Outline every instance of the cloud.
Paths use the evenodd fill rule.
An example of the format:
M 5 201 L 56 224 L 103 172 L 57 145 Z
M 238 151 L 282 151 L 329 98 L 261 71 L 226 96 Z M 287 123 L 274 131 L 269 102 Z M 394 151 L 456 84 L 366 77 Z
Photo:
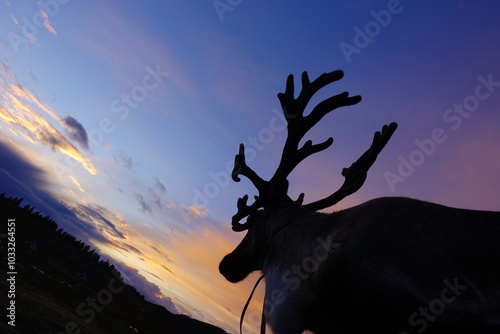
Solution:
M 75 185 L 82 193 L 86 193 L 85 189 L 84 189 L 80 183 L 75 177 L 71 176 L 69 176 L 70 179 Z
M 189 215 L 195 219 L 204 218 L 206 218 L 208 215 L 208 209 L 204 207 L 196 206 L 190 206 L 188 211 Z
M 166 296 L 172 283 L 163 281 L 164 275 L 179 279 L 176 270 L 169 267 L 175 265 L 176 259 L 172 259 L 165 248 L 161 246 L 163 242 L 159 243 L 153 242 L 141 230 L 138 237 L 134 236 L 134 231 L 124 230 L 128 226 L 121 216 L 97 204 L 74 203 L 54 196 L 46 191 L 50 178 L 49 173 L 31 164 L 10 145 L 0 141 L 0 188 L 10 195 L 24 197 L 26 201 L 54 219 L 60 227 L 86 243 L 90 243 L 99 248 L 114 250 L 125 258 L 143 258 L 144 268 L 137 270 L 124 265 L 120 266 L 127 283 L 133 285 L 149 301 L 163 306 L 173 313 L 179 313 L 179 309 L 191 313 L 188 301 L 184 299 L 185 306 L 176 307 L 177 300 Z M 166 188 L 159 177 L 154 177 L 146 192 L 153 190 L 160 195 L 166 193 Z M 142 196 L 137 193 L 136 197 L 144 210 L 153 210 Z M 165 205 L 163 209 L 169 209 Z M 154 283 L 149 282 L 152 278 Z M 144 278 L 140 273 L 149 279 Z
M 46 190 L 48 187 L 51 177 L 47 172 L 31 164 L 10 145 L 0 140 L 0 189 L 8 196 L 12 196 L 24 198 L 25 202 L 33 206 L 43 214 L 48 215 L 56 221 L 58 225 L 78 238 L 86 242 L 90 239 L 94 239 L 103 242 L 108 241 L 96 226 L 89 223 L 81 219 L 71 210 L 71 206 L 67 205 L 61 200 L 57 198 Z M 108 229 L 112 230 L 112 223 Z
M 166 188 L 163 183 L 161 183 L 158 176 L 155 176 L 155 184 L 153 185 L 153 189 L 157 191 L 162 194 L 164 194 L 166 192 Z
M 11 176 L 19 180 L 22 180 L 26 183 L 31 185 L 35 188 L 43 186 L 44 182 L 45 172 L 37 167 L 34 166 L 29 163 L 9 145 L 1 140 L 0 142 L 0 166 L 4 171 L 9 172 Z M 0 185 L 3 190 L 1 191 L 6 191 L 10 190 L 8 187 L 8 182 L 0 178 Z
M 30 76 L 33 81 L 36 85 L 37 87 L 38 85 L 38 79 L 34 73 L 32 72 L 34 71 L 30 71 Z
M 257 278 L 258 273 L 251 274 L 248 278 L 238 284 L 229 283 L 219 273 L 217 269 L 221 259 L 236 246 L 235 241 L 239 236 L 229 235 L 213 229 L 202 227 L 195 233 L 178 234 L 176 238 L 169 243 L 169 251 L 176 255 L 172 267 L 183 286 L 177 287 L 178 291 L 184 290 L 183 296 L 188 295 L 194 296 L 188 300 L 179 300 L 178 309 L 181 305 L 187 308 L 192 315 L 211 323 L 218 324 L 216 317 L 224 319 L 227 324 L 226 328 L 232 328 L 236 332 L 240 315 L 239 311 L 247 298 L 250 291 Z M 263 289 L 260 285 L 248 310 L 249 315 L 261 313 Z M 196 309 L 213 310 L 212 314 L 199 314 Z M 246 323 L 253 318 L 249 317 Z
M 68 202 L 51 194 L 48 190 L 52 182 L 52 176 L 47 172 L 33 165 L 9 144 L 0 140 L 0 192 L 5 192 L 7 196 L 12 196 L 24 198 L 25 202 L 33 206 L 38 210 L 54 219 L 59 226 L 86 243 L 90 241 L 116 245 L 132 252 L 140 252 L 131 246 L 123 245 L 117 241 L 126 239 L 125 231 L 121 231 L 124 225 L 122 219 L 105 208 L 95 204 L 82 205 Z M 114 224 L 111 220 L 116 221 L 119 225 Z
M 162 211 L 165 207 L 164 203 L 166 202 L 164 195 L 167 191 L 165 186 L 160 180 L 158 176 L 154 176 L 154 182 L 152 186 L 146 186 L 140 191 L 134 193 L 135 198 L 139 204 L 141 212 L 146 213 L 153 215 L 157 210 Z
M 164 296 L 160 289 L 157 285 L 152 283 L 148 281 L 141 275 L 137 269 L 130 267 L 122 263 L 120 263 L 117 265 L 121 273 L 124 278 L 125 283 L 133 286 L 144 296 L 147 301 L 155 303 L 163 306 L 172 313 L 176 314 L 180 313 L 176 308 L 171 298 Z M 117 261 L 112 260 L 113 263 Z
M 141 165 L 132 158 L 133 157 L 128 156 L 125 152 L 121 151 L 119 156 L 115 155 L 114 154 L 115 161 L 121 165 L 123 167 L 135 173 L 136 172 L 136 168 L 140 166 Z
M 161 247 L 150 245 L 151 249 L 157 256 L 149 256 L 134 246 L 128 243 L 125 231 L 121 231 L 119 226 L 127 226 L 120 216 L 97 204 L 88 204 L 70 203 L 55 197 L 44 189 L 49 185 L 50 175 L 45 171 L 31 164 L 13 147 L 0 139 L 0 189 L 9 196 L 24 197 L 24 204 L 29 204 L 54 219 L 61 228 L 74 235 L 79 240 L 96 245 L 106 245 L 120 251 L 127 252 L 126 256 L 134 255 L 145 258 L 146 263 L 153 264 L 174 276 L 174 272 L 157 259 L 158 254 L 163 259 L 169 262 L 169 257 Z M 127 283 L 133 286 L 149 301 L 163 306 L 172 313 L 179 313 L 172 299 L 165 296 L 157 285 L 147 280 L 135 269 L 120 263 L 118 267 L 125 278 Z M 153 277 L 162 280 L 157 274 L 149 273 Z M 158 189 L 159 185 L 160 181 L 156 179 Z M 118 262 L 112 259 L 111 263 Z
M 143 251 L 142 253 L 140 250 L 133 246 L 128 244 L 121 243 L 116 247 L 118 247 L 123 250 L 127 252 L 135 253 L 139 255 L 143 255 Z
M 17 82 L 18 80 L 18 79 L 16 75 L 8 65 L 3 62 L 0 61 L 0 66 L 2 73 L 2 81 L 7 80 L 13 82 Z
M 43 22 L 46 29 L 51 33 L 55 35 L 57 35 L 57 33 L 53 27 L 47 13 L 42 9 L 40 9 L 41 17 L 43 18 Z
M 86 130 L 80 122 L 74 118 L 70 116 L 66 116 L 63 120 L 63 122 L 66 127 L 65 129 L 69 138 L 77 142 L 83 149 L 87 150 L 89 149 L 88 136 Z
M 57 150 L 59 146 L 60 147 L 64 147 L 65 143 L 65 141 L 59 136 L 54 133 L 48 132 L 50 131 L 41 130 L 36 134 L 36 138 L 41 142 L 50 147 L 54 150 Z
M 49 147 L 53 150 L 61 153 L 79 162 L 90 174 L 94 175 L 98 173 L 90 159 L 86 157 L 61 134 L 42 114 L 42 111 L 64 127 L 68 127 L 65 123 L 63 119 L 59 116 L 39 98 L 32 92 L 16 82 L 17 78 L 11 74 L 10 68 L 4 63 L 2 63 L 0 75 L 0 119 L 9 125 L 10 131 L 34 144 L 40 143 Z M 70 128 L 74 132 L 80 134 L 80 140 L 83 132 L 76 130 L 77 125 L 69 119 Z
M 102 233 L 104 231 L 113 236 L 118 238 L 125 239 L 125 235 L 120 231 L 116 227 L 111 221 L 104 217 L 101 213 L 97 212 L 99 209 L 99 207 L 92 208 L 88 206 L 80 204 L 77 204 L 73 209 L 80 218 L 85 221 L 94 223 L 94 229 L 98 230 Z M 101 207 L 101 209 L 107 210 Z
M 153 212 L 152 208 L 146 201 L 144 197 L 140 194 L 135 193 L 134 196 L 138 202 L 140 207 L 140 209 L 143 213 L 147 213 L 145 212 L 152 214 Z
M 160 248 L 154 245 L 150 245 L 150 248 L 154 250 L 157 253 L 163 258 L 170 262 L 172 261 L 168 255 Z M 169 268 L 168 271 L 170 271 Z
M 176 239 L 170 239 L 169 248 L 163 247 L 165 239 L 156 232 L 155 237 L 162 239 L 157 242 L 144 231 L 124 230 L 126 223 L 120 216 L 97 204 L 71 203 L 55 197 L 44 190 L 50 176 L 44 171 L 30 164 L 8 144 L 0 142 L 0 187 L 10 194 L 16 189 L 15 195 L 23 197 L 38 210 L 50 215 L 61 227 L 84 242 L 90 242 L 100 248 L 115 250 L 125 258 L 143 258 L 144 268 L 137 270 L 124 265 L 120 266 L 128 283 L 134 286 L 147 300 L 163 306 L 172 312 L 179 313 L 178 309 L 213 323 L 213 320 L 195 311 L 198 306 L 212 305 L 221 298 L 234 310 L 241 305 L 228 302 L 237 294 L 249 287 L 244 286 L 228 291 L 227 284 L 215 274 L 218 261 L 233 245 L 228 244 L 228 240 L 204 228 L 196 232 L 195 236 L 180 231 L 181 227 L 185 230 L 191 231 L 193 227 L 188 225 L 187 221 L 200 222 L 193 218 L 192 208 L 185 206 L 171 207 L 166 204 L 161 212 L 162 217 L 174 217 L 180 228 L 176 233 Z M 167 189 L 158 177 L 154 177 L 146 192 L 153 188 L 160 195 Z M 198 296 L 194 299 L 181 297 L 180 291 L 186 291 L 187 295 Z M 170 288 L 175 288 L 176 295 L 167 297 L 163 294 L 169 294 Z M 222 309 L 221 313 L 231 319 L 233 315 Z M 161 278 L 170 275 L 173 279 L 166 282 Z M 147 208 L 146 198 L 142 197 L 142 205 Z M 211 223 L 201 219 L 204 226 Z M 146 276 L 147 281 L 139 272 Z
M 154 182 L 153 186 L 149 187 L 148 190 L 148 194 L 150 198 L 150 201 L 154 204 L 156 208 L 161 209 L 165 208 L 164 207 L 164 203 L 165 201 L 164 196 L 167 190 L 164 184 L 160 181 L 158 176 L 154 176 Z

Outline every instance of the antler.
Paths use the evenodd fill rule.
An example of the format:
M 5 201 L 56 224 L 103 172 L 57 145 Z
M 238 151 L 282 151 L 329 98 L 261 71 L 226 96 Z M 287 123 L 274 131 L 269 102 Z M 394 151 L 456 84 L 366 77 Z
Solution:
M 237 206 L 239 211 L 233 216 L 232 220 L 233 230 L 238 231 L 242 231 L 246 229 L 247 224 L 239 224 L 239 221 L 243 218 L 258 210 L 264 203 L 265 196 L 268 192 L 268 182 L 264 180 L 259 176 L 246 164 L 245 157 L 244 144 L 240 144 L 239 152 L 235 157 L 234 167 L 232 173 L 232 179 L 236 182 L 240 181 L 239 175 L 245 176 L 252 182 L 259 192 L 259 196 L 255 196 L 255 202 L 250 206 L 247 205 L 248 195 L 238 199 Z
M 328 73 L 324 73 L 311 83 L 309 80 L 307 72 L 303 72 L 302 77 L 302 89 L 298 97 L 294 99 L 294 90 L 293 75 L 288 76 L 285 93 L 279 93 L 278 95 L 288 126 L 287 125 L 288 134 L 283 151 L 280 163 L 276 171 L 271 180 L 275 182 L 285 182 L 286 178 L 301 161 L 313 154 L 326 149 L 333 143 L 333 138 L 328 138 L 325 142 L 314 145 L 309 139 L 299 150 L 298 146 L 305 134 L 327 114 L 338 107 L 353 105 L 361 101 L 361 96 L 348 97 L 349 93 L 345 92 L 331 97 L 321 102 L 313 109 L 309 115 L 305 116 L 303 114 L 308 103 L 312 97 L 318 90 L 327 85 L 342 78 L 344 74 L 342 71 L 338 70 Z
M 240 224 L 240 220 L 261 208 L 267 208 L 281 199 L 287 198 L 288 182 L 287 177 L 299 163 L 312 154 L 325 150 L 333 143 L 333 138 L 329 137 L 326 141 L 313 145 L 309 139 L 300 149 L 298 147 L 305 134 L 327 114 L 336 108 L 355 104 L 361 101 L 361 96 L 349 97 L 347 92 L 333 96 L 319 103 L 308 115 L 304 117 L 304 111 L 313 95 L 320 89 L 333 82 L 341 79 L 344 74 L 339 70 L 320 75 L 316 80 L 310 82 L 307 72 L 302 73 L 302 89 L 297 98 L 294 97 L 294 84 L 293 75 L 288 76 L 285 92 L 278 95 L 287 124 L 287 138 L 283 150 L 281 160 L 275 173 L 269 181 L 265 181 L 246 165 L 243 144 L 240 145 L 239 153 L 235 158 L 235 164 L 232 174 L 233 181 L 240 182 L 239 175 L 244 175 L 254 184 L 259 193 L 252 205 L 247 206 L 248 195 L 238 199 L 238 211 L 233 217 L 232 223 L 234 231 L 242 231 L 248 228 L 248 223 Z M 302 193 L 296 203 L 301 204 L 304 196 Z
M 366 179 L 368 169 L 370 168 L 397 128 L 397 123 L 394 122 L 388 125 L 384 125 L 381 132 L 377 131 L 374 135 L 372 144 L 368 150 L 355 162 L 348 168 L 342 169 L 342 175 L 346 178 L 341 188 L 331 195 L 323 199 L 302 206 L 309 210 L 314 211 L 320 210 L 331 206 L 337 203 L 344 198 L 354 193 L 362 186 Z

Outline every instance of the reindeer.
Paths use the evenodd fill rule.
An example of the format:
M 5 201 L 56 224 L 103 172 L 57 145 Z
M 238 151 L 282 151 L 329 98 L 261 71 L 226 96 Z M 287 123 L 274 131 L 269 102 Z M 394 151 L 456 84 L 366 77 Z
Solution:
M 304 193 L 295 201 L 287 195 L 288 185 L 287 177 L 299 163 L 309 156 L 328 148 L 333 142 L 332 137 L 317 145 L 307 141 L 299 148 L 303 136 L 327 114 L 336 108 L 357 104 L 361 99 L 346 92 L 330 97 L 316 105 L 308 115 L 303 115 L 307 104 L 317 91 L 343 77 L 342 70 L 323 74 L 311 83 L 306 72 L 302 73 L 302 90 L 295 99 L 293 76 L 288 76 L 285 92 L 278 95 L 287 123 L 287 136 L 281 159 L 274 175 L 266 182 L 246 164 L 243 143 L 236 156 L 232 178 L 238 183 L 240 174 L 249 179 L 259 192 L 252 205 L 248 205 L 248 194 L 237 200 L 237 212 L 232 219 L 232 229 L 237 232 L 248 230 L 247 234 L 233 252 L 225 256 L 219 266 L 220 273 L 230 282 L 237 283 L 254 271 L 263 271 L 266 284 L 263 316 L 275 334 L 294 334 L 309 330 L 315 333 L 360 333 L 400 334 L 427 333 L 500 333 L 500 212 L 478 211 L 453 208 L 409 198 L 393 197 L 374 199 L 354 207 L 329 214 L 316 212 L 332 206 L 361 187 L 369 169 L 396 129 L 395 123 L 384 126 L 381 132 L 376 132 L 371 147 L 355 162 L 341 172 L 345 179 L 340 189 L 323 199 L 303 205 Z M 245 224 L 239 221 L 247 217 Z

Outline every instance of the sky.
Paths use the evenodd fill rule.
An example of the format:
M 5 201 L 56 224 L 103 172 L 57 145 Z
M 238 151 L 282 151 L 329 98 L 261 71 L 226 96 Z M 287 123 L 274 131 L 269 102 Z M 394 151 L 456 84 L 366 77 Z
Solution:
M 257 193 L 248 180 L 235 184 L 228 176 L 240 142 L 247 144 L 248 164 L 264 178 L 269 178 L 278 164 L 286 132 L 276 93 L 284 92 L 286 77 L 308 71 L 311 80 L 325 72 L 342 69 L 345 78 L 322 89 L 311 103 L 345 91 L 363 98 L 359 104 L 332 111 L 306 137 L 318 142 L 334 137 L 332 147 L 305 160 L 289 177 L 292 198 L 304 191 L 306 203 L 332 194 L 344 182 L 340 172 L 358 158 L 371 144 L 373 133 L 393 121 L 400 126 L 371 169 L 363 188 L 327 211 L 341 210 L 381 196 L 407 196 L 450 206 L 481 210 L 500 210 L 500 19 L 500 3 L 492 1 L 452 0 L 436 1 L 248 1 L 242 0 L 152 1 L 2 0 L 0 8 L 0 192 L 19 197 L 55 219 L 62 228 L 94 246 L 120 268 L 125 278 L 152 302 L 236 333 L 241 310 L 257 275 L 236 284 L 227 283 L 218 271 L 218 263 L 245 235 L 229 229 L 238 196 Z M 258 333 L 262 292 L 252 303 L 245 327 L 248 333 Z

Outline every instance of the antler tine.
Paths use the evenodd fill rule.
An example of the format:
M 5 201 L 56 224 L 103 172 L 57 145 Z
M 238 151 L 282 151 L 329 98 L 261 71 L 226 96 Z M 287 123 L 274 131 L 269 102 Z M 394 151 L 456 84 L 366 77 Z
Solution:
M 346 178 L 341 188 L 331 195 L 321 200 L 304 205 L 303 207 L 312 211 L 320 210 L 331 206 L 337 203 L 344 198 L 354 193 L 362 186 L 366 179 L 367 173 L 369 169 L 375 161 L 378 155 L 385 146 L 397 128 L 397 123 L 394 122 L 388 125 L 384 125 L 381 132 L 377 131 L 374 135 L 372 144 L 368 150 L 355 162 L 348 168 L 343 168 L 342 175 Z
M 244 144 L 240 144 L 239 148 L 239 152 L 235 157 L 234 167 L 231 175 L 233 180 L 237 182 L 241 181 L 239 175 L 242 175 L 246 177 L 252 182 L 259 192 L 259 196 L 255 196 L 255 202 L 249 206 L 247 205 L 248 195 L 238 199 L 237 206 L 238 210 L 232 219 L 233 231 L 243 231 L 248 228 L 248 224 L 240 224 L 239 221 L 245 217 L 258 210 L 262 205 L 268 191 L 268 182 L 264 180 L 246 164 Z
M 237 204 L 238 211 L 232 218 L 232 229 L 237 232 L 245 231 L 249 226 L 248 222 L 242 224 L 238 222 L 245 217 L 256 211 L 260 208 L 261 204 L 257 196 L 255 196 L 255 202 L 250 206 L 247 205 L 248 195 L 244 195 L 243 197 L 238 199 Z
M 279 203 L 284 199 L 292 200 L 287 196 L 288 186 L 287 177 L 300 162 L 311 155 L 326 149 L 333 143 L 333 138 L 329 138 L 321 143 L 313 145 L 309 139 L 300 149 L 299 144 L 305 134 L 327 114 L 337 108 L 352 105 L 361 101 L 361 96 L 350 97 L 348 92 L 343 93 L 330 97 L 316 105 L 308 115 L 304 117 L 304 111 L 314 94 L 319 90 L 329 84 L 342 78 L 344 74 L 341 70 L 331 72 L 322 74 L 312 82 L 309 79 L 307 72 L 303 72 L 301 78 L 302 88 L 296 99 L 295 95 L 294 78 L 292 74 L 288 76 L 284 93 L 279 93 L 278 95 L 287 124 L 287 136 L 280 162 L 272 178 L 268 181 L 263 180 L 246 164 L 245 157 L 244 144 L 240 145 L 239 152 L 235 157 L 235 164 L 232 173 L 232 179 L 237 182 L 241 181 L 239 175 L 244 175 L 254 184 L 259 193 L 253 204 L 247 206 L 248 194 L 237 200 L 238 211 L 233 217 L 232 222 L 233 230 L 242 231 L 249 228 L 249 222 L 242 224 L 238 223 L 241 219 L 254 213 L 261 208 L 268 209 Z M 364 173 L 355 171 L 354 165 L 366 166 L 368 162 L 358 163 L 367 159 L 360 159 L 350 168 L 345 170 L 346 183 L 339 192 L 352 191 L 346 189 L 353 189 L 353 175 L 357 175 L 356 179 Z M 296 202 L 300 206 L 305 195 L 301 194 Z
M 361 96 L 357 96 L 349 97 L 349 92 L 346 92 L 333 96 L 319 103 L 311 112 L 306 119 L 310 123 L 311 123 L 310 127 L 314 126 L 317 123 L 327 114 L 333 110 L 340 107 L 353 105 L 359 103 L 361 100 Z
M 297 99 L 297 108 L 303 113 L 307 105 L 314 94 L 319 90 L 329 84 L 339 80 L 343 78 L 345 72 L 339 70 L 321 74 L 317 79 L 316 79 L 311 83 L 309 80 L 307 72 L 303 72 L 302 77 L 302 89 Z
M 324 73 L 312 82 L 310 82 L 307 72 L 303 72 L 302 77 L 302 89 L 297 98 L 294 98 L 294 92 L 293 75 L 289 75 L 284 93 L 279 93 L 278 95 L 288 126 L 288 134 L 283 151 L 280 163 L 270 183 L 282 183 L 286 178 L 301 161 L 313 154 L 326 149 L 333 143 L 333 138 L 329 138 L 322 143 L 313 145 L 311 141 L 307 141 L 299 150 L 298 146 L 304 135 L 326 115 L 333 110 L 340 107 L 352 105 L 361 101 L 361 97 L 357 96 L 349 97 L 348 91 L 331 97 L 321 102 L 306 116 L 303 115 L 304 111 L 313 95 L 320 89 L 333 82 L 341 79 L 344 74 L 340 69 L 329 73 Z
M 266 182 L 254 171 L 246 164 L 244 145 L 242 142 L 239 147 L 239 153 L 235 157 L 235 161 L 233 170 L 231 175 L 233 180 L 236 182 L 240 182 L 239 174 L 248 178 L 255 186 L 259 191 L 259 192 L 263 191 L 266 186 Z
M 333 82 L 341 79 L 344 75 L 343 71 L 339 70 L 327 73 L 321 75 L 311 83 L 306 70 L 302 74 L 302 89 L 296 100 L 294 97 L 294 78 L 292 74 L 289 75 L 287 79 L 286 88 L 284 93 L 278 93 L 278 97 L 281 103 L 284 114 L 287 121 L 293 120 L 298 116 L 303 116 L 303 113 L 312 96 L 320 89 Z

